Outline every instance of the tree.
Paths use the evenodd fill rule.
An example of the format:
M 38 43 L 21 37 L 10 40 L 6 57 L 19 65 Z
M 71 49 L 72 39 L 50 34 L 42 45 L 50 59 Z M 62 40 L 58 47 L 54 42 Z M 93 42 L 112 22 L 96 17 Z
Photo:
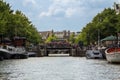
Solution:
M 35 27 L 27 17 L 20 11 L 19 10 L 15 11 L 11 10 L 9 4 L 5 2 L 2 0 L 0 0 L 0 34 L 4 35 L 4 36 L 9 38 L 11 39 L 16 36 L 22 37 L 26 37 L 28 41 L 30 41 L 32 43 L 39 43 L 41 40 L 41 38 L 36 28 Z M 13 13 L 14 12 L 16 13 Z
M 48 43 L 52 41 L 57 39 L 57 37 L 53 34 L 51 34 L 46 40 L 45 42 Z
M 5 35 L 6 31 L 6 27 L 8 22 L 8 18 L 10 15 L 11 13 L 12 15 L 13 10 L 11 10 L 9 4 L 8 5 L 5 1 L 4 3 L 3 0 L 0 0 L 0 34 Z
M 89 23 L 83 28 L 81 32 L 77 38 L 78 39 L 82 41 L 84 41 L 84 42 L 87 46 L 88 38 L 91 44 L 92 43 L 97 42 L 98 38 L 98 35 L 100 35 L 100 39 L 102 39 L 106 37 L 106 36 L 115 35 L 116 35 L 117 32 L 120 32 L 120 26 L 119 28 L 120 24 L 120 14 L 118 15 L 117 16 L 115 11 L 116 10 L 114 10 L 110 8 L 106 9 L 105 8 L 102 12 L 97 14 L 90 23 Z M 89 39 L 88 37 L 89 35 Z
M 74 42 L 75 44 L 75 34 L 73 33 L 70 35 L 69 42 L 73 44 Z

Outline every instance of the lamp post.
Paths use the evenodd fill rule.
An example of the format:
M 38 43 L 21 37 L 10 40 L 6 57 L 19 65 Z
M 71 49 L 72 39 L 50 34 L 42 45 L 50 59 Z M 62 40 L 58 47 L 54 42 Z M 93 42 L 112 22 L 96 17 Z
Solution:
M 87 44 L 89 47 L 90 43 L 90 36 L 88 32 L 87 34 Z
M 100 45 L 100 30 L 98 28 L 98 48 Z
M 120 33 L 118 31 L 117 35 L 118 43 L 118 47 L 120 47 Z
M 117 31 L 116 35 L 116 39 L 117 47 L 119 47 L 119 33 Z
M 100 28 L 99 26 L 98 33 L 98 46 L 99 48 L 101 44 L 100 43 Z M 100 26 L 101 19 L 99 16 L 99 24 Z

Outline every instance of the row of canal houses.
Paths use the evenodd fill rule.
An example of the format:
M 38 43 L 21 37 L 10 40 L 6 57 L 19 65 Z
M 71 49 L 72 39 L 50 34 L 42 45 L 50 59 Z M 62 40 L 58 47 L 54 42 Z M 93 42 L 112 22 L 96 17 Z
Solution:
M 53 34 L 59 39 L 69 39 L 69 38 L 72 33 L 75 37 L 76 36 L 81 32 L 72 32 L 68 30 L 67 32 L 66 30 L 60 31 L 56 31 L 52 30 L 50 31 L 40 31 L 39 33 L 42 37 L 43 41 L 45 41 L 49 36 Z

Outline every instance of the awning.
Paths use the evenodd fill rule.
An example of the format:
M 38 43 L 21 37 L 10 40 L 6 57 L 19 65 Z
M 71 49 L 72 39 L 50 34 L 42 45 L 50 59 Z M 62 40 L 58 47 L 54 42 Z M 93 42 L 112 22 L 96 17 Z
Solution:
M 110 36 L 105 37 L 107 38 L 101 39 L 101 41 L 113 41 L 117 40 L 117 38 L 118 37 L 112 35 Z M 120 36 L 118 39 L 118 40 L 120 40 Z

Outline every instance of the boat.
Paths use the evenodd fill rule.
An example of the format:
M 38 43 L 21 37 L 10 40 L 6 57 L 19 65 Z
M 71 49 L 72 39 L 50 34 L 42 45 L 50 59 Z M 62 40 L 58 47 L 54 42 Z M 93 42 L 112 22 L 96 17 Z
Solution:
M 20 37 L 16 36 L 11 40 L 8 38 L 3 39 L 3 41 L 1 38 L 2 43 L 1 41 L 0 50 L 0 57 L 1 61 L 3 59 L 24 59 L 28 58 L 28 54 L 25 48 L 25 46 L 26 38 L 24 37 Z
M 5 59 L 9 59 L 11 56 L 8 50 L 6 49 L 4 48 L 6 47 L 1 46 L 0 49 L 0 58 L 1 60 Z
M 11 49 L 10 54 L 11 54 L 11 58 L 14 59 L 24 59 L 28 58 L 28 54 L 24 47 L 13 47 L 13 49 Z
M 6 59 L 24 59 L 28 57 L 28 55 L 24 47 L 17 47 L 11 46 L 5 45 L 7 46 L 2 46 L 0 49 L 0 58 L 1 60 Z
M 113 63 L 119 63 L 120 61 L 120 47 L 112 47 L 114 48 L 109 48 L 105 50 L 106 56 L 107 61 Z
M 103 58 L 102 53 L 98 50 L 87 50 L 86 53 L 86 58 L 89 59 L 96 59 L 97 58 L 102 59 Z

